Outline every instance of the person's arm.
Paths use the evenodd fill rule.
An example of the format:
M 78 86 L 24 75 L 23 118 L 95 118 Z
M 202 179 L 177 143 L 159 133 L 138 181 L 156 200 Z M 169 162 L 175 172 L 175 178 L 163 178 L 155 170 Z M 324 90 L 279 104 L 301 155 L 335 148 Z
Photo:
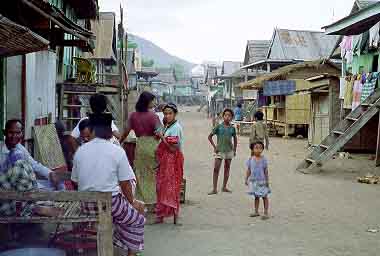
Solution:
M 268 168 L 265 168 L 264 172 L 266 180 L 266 184 L 269 189 L 269 175 Z
M 208 139 L 213 148 L 215 153 L 217 153 L 217 148 L 214 142 L 213 137 L 215 135 L 211 134 L 208 136 Z
M 208 137 L 208 139 L 213 148 L 215 153 L 219 153 L 217 151 L 217 147 L 213 139 L 213 137 L 217 134 L 218 126 L 219 125 L 215 126 Z
M 251 174 L 251 172 L 248 167 L 246 171 L 245 183 L 248 187 L 248 181 Z
M 265 166 L 264 173 L 266 181 L 266 184 L 269 189 L 269 179 L 268 164 L 266 158 L 265 160 Z
M 124 141 L 129 135 L 131 131 L 131 129 L 129 127 L 129 126 L 125 128 L 123 133 L 120 138 L 119 142 L 122 144 Z
M 234 128 L 233 140 L 234 146 L 234 150 L 233 148 L 235 156 L 236 156 L 238 142 L 237 138 L 236 129 Z
M 52 170 L 51 170 L 35 160 L 26 149 L 25 147 L 24 147 L 20 144 L 17 145 L 18 150 L 19 150 L 24 154 L 25 158 L 30 163 L 32 167 L 34 172 L 40 176 L 45 178 L 50 179 L 51 173 L 52 175 Z
M 127 199 L 130 204 L 134 204 L 133 203 L 135 200 L 133 193 L 133 186 L 130 180 L 125 180 L 127 181 L 120 181 L 119 183 L 121 190 L 123 194 Z

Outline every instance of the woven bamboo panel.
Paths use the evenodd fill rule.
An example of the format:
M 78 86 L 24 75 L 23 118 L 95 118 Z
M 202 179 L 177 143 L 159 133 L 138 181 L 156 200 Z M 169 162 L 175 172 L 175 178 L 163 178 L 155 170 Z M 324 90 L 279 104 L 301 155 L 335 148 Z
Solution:
M 66 165 L 65 159 L 63 153 L 57 133 L 56 129 L 53 123 L 48 125 L 34 127 L 33 131 L 34 141 L 35 159 L 41 163 L 49 168 L 54 168 Z
M 306 94 L 304 95 L 291 95 L 286 97 L 286 111 L 287 123 L 290 124 L 309 124 L 310 120 L 310 106 L 311 98 L 310 94 Z

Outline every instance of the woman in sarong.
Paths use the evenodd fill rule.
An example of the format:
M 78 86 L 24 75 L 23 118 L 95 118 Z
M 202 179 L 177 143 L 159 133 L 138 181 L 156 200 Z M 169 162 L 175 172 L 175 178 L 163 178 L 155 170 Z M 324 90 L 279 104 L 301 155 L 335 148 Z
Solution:
M 183 171 L 184 159 L 182 151 L 183 141 L 183 130 L 176 118 L 178 111 L 175 104 L 169 104 L 164 107 L 164 118 L 165 126 L 162 140 L 157 151 L 157 158 L 159 162 L 159 168 L 157 174 L 157 202 L 156 209 L 157 223 L 162 223 L 165 217 L 169 217 L 174 216 L 174 224 L 176 224 L 180 206 L 180 192 L 183 175 Z
M 127 137 L 132 129 L 135 133 L 137 138 L 134 165 L 134 169 L 137 180 L 137 188 L 136 197 L 144 202 L 148 205 L 154 205 L 156 202 L 156 183 L 155 174 L 157 167 L 157 163 L 155 154 L 159 141 L 159 133 L 161 129 L 161 124 L 158 116 L 153 112 L 155 96 L 148 92 L 143 92 L 140 96 L 136 104 L 136 112 L 131 114 L 128 120 L 127 127 L 121 139 L 121 144 Z
M 73 169 L 71 178 L 78 186 L 79 191 L 112 192 L 112 214 L 114 230 L 113 238 L 113 242 L 121 251 L 125 251 L 131 256 L 143 250 L 144 246 L 144 230 L 145 220 L 144 213 L 145 207 L 143 202 L 136 200 L 134 196 L 135 180 L 135 176 L 124 151 L 121 147 L 113 144 L 109 140 L 112 136 L 111 124 L 112 120 L 112 116 L 107 114 L 98 114 L 90 116 L 90 121 L 93 127 L 93 133 L 96 138 L 87 143 L 82 145 L 75 154 L 73 164 Z M 85 203 L 83 207 L 84 212 L 88 214 L 97 214 L 97 203 Z

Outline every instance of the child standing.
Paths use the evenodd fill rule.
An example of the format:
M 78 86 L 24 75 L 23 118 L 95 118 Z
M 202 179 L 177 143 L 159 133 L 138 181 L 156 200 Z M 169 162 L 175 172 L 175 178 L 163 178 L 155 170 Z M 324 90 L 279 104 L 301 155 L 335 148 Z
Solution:
M 215 157 L 215 163 L 213 175 L 213 190 L 208 194 L 211 195 L 217 194 L 217 186 L 219 174 L 222 163 L 224 159 L 224 176 L 222 192 L 232 193 L 227 187 L 230 171 L 231 162 L 233 158 L 236 154 L 237 146 L 237 138 L 236 131 L 234 127 L 231 123 L 234 116 L 233 110 L 229 109 L 225 109 L 223 112 L 223 123 L 216 125 L 213 129 L 211 133 L 208 138 L 210 142 L 214 149 Z M 217 137 L 217 146 L 214 142 L 212 137 L 216 135 Z
M 260 217 L 259 210 L 260 198 L 262 198 L 264 203 L 264 215 L 261 219 L 265 220 L 269 219 L 268 208 L 269 210 L 269 202 L 268 195 L 271 193 L 269 185 L 268 164 L 267 160 L 262 154 L 265 145 L 261 142 L 257 142 L 250 145 L 251 153 L 251 158 L 247 162 L 247 168 L 245 184 L 249 186 L 249 190 L 248 194 L 254 197 L 254 206 L 255 212 L 249 216 L 252 217 Z
M 256 122 L 253 124 L 250 137 L 250 144 L 253 144 L 257 142 L 262 142 L 264 145 L 264 140 L 265 142 L 265 149 L 268 150 L 269 148 L 269 136 L 267 126 L 264 122 L 263 117 L 264 119 L 264 115 L 261 111 L 257 111 L 254 116 Z

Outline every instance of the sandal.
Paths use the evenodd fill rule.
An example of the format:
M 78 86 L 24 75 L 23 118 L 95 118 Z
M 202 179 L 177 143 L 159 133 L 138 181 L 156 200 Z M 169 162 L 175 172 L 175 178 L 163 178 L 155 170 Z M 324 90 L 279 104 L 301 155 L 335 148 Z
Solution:
M 264 220 L 268 220 L 270 217 L 268 215 L 264 215 L 264 217 L 263 215 L 261 219 Z
M 260 217 L 260 214 L 258 213 L 253 213 L 248 216 L 254 218 L 256 217 Z

